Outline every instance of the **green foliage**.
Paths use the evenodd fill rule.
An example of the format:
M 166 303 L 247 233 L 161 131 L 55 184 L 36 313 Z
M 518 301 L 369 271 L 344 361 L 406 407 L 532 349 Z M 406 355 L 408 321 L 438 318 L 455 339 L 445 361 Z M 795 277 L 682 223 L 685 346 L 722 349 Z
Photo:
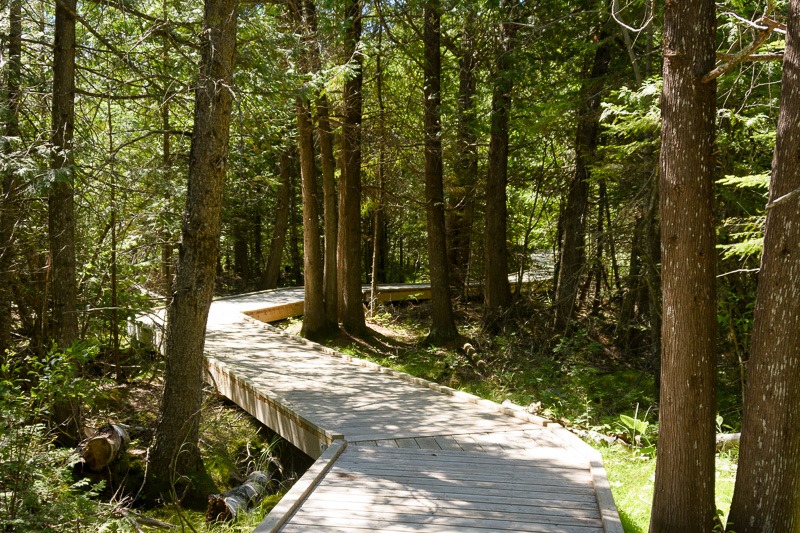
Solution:
M 65 397 L 81 397 L 87 393 L 91 384 L 78 376 L 79 367 L 91 358 L 91 350 L 76 346 L 64 352 L 53 351 L 41 360 L 32 359 L 20 360 L 13 355 L 6 355 L 2 361 L 2 373 L 4 377 L 0 382 L 0 525 L 7 531 L 31 531 L 93 532 L 109 520 L 110 510 L 97 502 L 97 496 L 103 488 L 103 483 L 93 484 L 82 480 L 76 482 L 72 477 L 72 466 L 77 462 L 77 455 L 71 450 L 54 447 L 52 436 L 43 422 L 52 403 Z

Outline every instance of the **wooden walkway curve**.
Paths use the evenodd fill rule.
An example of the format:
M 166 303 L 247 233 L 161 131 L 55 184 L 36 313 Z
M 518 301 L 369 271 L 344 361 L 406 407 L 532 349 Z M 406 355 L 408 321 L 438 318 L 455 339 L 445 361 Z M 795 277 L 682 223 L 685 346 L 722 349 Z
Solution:
M 276 531 L 486 532 L 493 531 L 581 532 L 623 532 L 599 454 L 568 431 L 541 418 L 358 359 L 350 357 L 273 328 L 264 322 L 302 314 L 303 289 L 295 288 L 254 293 L 214 301 L 211 308 L 206 339 L 207 377 L 217 390 L 317 460 L 256 529 L 260 533 Z M 427 285 L 381 287 L 383 300 L 429 296 Z

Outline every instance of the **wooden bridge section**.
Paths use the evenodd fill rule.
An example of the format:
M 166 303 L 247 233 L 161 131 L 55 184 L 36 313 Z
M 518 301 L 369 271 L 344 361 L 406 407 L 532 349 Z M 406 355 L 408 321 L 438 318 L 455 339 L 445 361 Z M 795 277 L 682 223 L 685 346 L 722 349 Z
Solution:
M 215 301 L 211 308 L 206 339 L 207 379 L 222 393 L 317 461 L 257 528 L 257 532 L 286 531 L 370 531 L 393 532 L 424 531 L 480 532 L 497 531 L 588 532 L 618 532 L 622 530 L 599 454 L 568 431 L 541 418 L 330 350 L 324 347 L 284 333 L 264 323 L 302 314 L 303 289 L 287 289 L 249 294 Z M 427 286 L 382 287 L 382 300 L 429 297 Z

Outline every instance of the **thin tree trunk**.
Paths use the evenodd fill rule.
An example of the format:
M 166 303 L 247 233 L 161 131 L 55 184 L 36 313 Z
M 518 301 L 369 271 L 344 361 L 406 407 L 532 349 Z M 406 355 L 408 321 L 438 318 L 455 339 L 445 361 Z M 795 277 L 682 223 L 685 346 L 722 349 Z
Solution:
M 15 238 L 14 231 L 20 215 L 19 201 L 21 193 L 16 170 L 10 167 L 4 171 L 2 178 L 2 197 L 0 205 L 0 354 L 11 348 L 13 285 L 13 274 L 12 270 L 16 254 Z M 5 124 L 5 138 L 0 145 L 3 154 L 8 155 L 13 153 L 19 137 L 19 111 L 21 100 L 20 80 L 21 74 L 22 28 L 21 16 L 22 10 L 21 0 L 11 0 L 9 7 L 8 62 L 5 82 L 7 111 L 2 117 Z
M 441 8 L 438 0 L 427 0 L 425 4 L 424 17 L 424 44 L 425 52 L 424 71 L 425 149 L 426 215 L 428 235 L 428 246 L 432 299 L 432 323 L 428 341 L 435 343 L 446 342 L 458 336 L 453 316 L 450 294 L 444 213 L 443 173 L 440 112 L 441 102 L 441 67 L 440 28 Z
M 323 266 L 319 224 L 317 183 L 315 166 L 313 132 L 310 104 L 307 99 L 297 96 L 296 109 L 298 132 L 298 140 L 301 168 L 303 229 L 304 257 L 304 311 L 301 335 L 307 338 L 314 338 L 325 332 L 328 328 L 324 304 L 323 279 Z
M 66 0 L 56 4 L 53 74 L 52 137 L 53 156 L 51 162 L 53 177 L 48 196 L 48 229 L 50 250 L 51 338 L 60 349 L 67 349 L 78 339 L 76 261 L 75 257 L 74 156 L 73 152 L 75 77 L 75 22 L 76 0 Z M 63 445 L 74 446 L 80 439 L 81 414 L 79 400 L 72 398 L 55 403 L 53 417 L 57 427 L 59 440 Z
M 291 278 L 291 283 L 295 285 L 303 285 L 303 263 L 300 250 L 300 241 L 298 228 L 302 223 L 302 208 L 298 215 L 298 204 L 296 180 L 299 174 L 299 160 L 292 160 L 292 168 L 290 186 L 289 217 L 290 221 L 289 226 L 289 243 Z
M 324 218 L 324 268 L 323 279 L 326 316 L 330 324 L 338 324 L 337 260 L 337 240 L 338 224 L 335 167 L 335 160 L 333 148 L 333 135 L 330 124 L 327 97 L 322 93 L 317 99 L 316 106 L 317 119 L 318 123 L 317 130 L 320 148 L 323 182 Z
M 485 270 L 483 326 L 488 331 L 498 331 L 503 311 L 512 303 L 508 276 L 507 221 L 507 189 L 509 129 L 513 84 L 513 54 L 515 46 L 515 34 L 518 27 L 515 23 L 512 11 L 514 7 L 510 0 L 505 0 L 501 5 L 509 20 L 501 24 L 495 68 L 490 125 L 490 137 L 485 201 L 486 211 L 486 225 L 484 235 L 484 264 Z
M 554 300 L 556 328 L 563 331 L 567 329 L 576 312 L 576 303 L 580 279 L 585 267 L 585 252 L 586 214 L 589 196 L 590 165 L 595 155 L 599 125 L 599 115 L 604 78 L 607 72 L 610 59 L 610 43 L 605 35 L 600 33 L 601 42 L 596 48 L 590 74 L 584 82 L 581 92 L 581 105 L 578 117 L 575 157 L 575 172 L 571 182 L 564 212 L 564 231 L 560 257 L 560 267 Z
M 292 168 L 291 153 L 289 149 L 285 149 L 280 155 L 279 172 L 280 180 L 277 189 L 276 198 L 277 202 L 268 258 L 262 278 L 261 289 L 272 289 L 278 286 L 281 270 L 282 259 L 289 222 L 289 217 L 291 186 L 291 176 Z
M 663 305 L 661 380 L 658 452 L 650 530 L 654 533 L 670 531 L 707 532 L 713 529 L 715 517 L 715 351 L 716 327 L 715 270 L 715 225 L 713 209 L 714 147 L 716 88 L 714 83 L 700 83 L 700 77 L 715 66 L 715 5 L 713 0 L 699 0 L 692 3 L 673 2 L 665 4 L 664 49 L 664 85 L 662 95 L 662 124 L 660 166 L 660 197 Z
M 789 7 L 786 50 L 784 55 L 779 120 L 774 154 L 762 260 L 759 273 L 738 467 L 729 521 L 736 533 L 800 531 L 800 378 L 800 239 L 800 167 L 797 163 L 800 153 L 800 20 L 800 0 L 791 0 Z
M 361 13 L 362 9 L 361 0 L 348 0 L 345 9 L 345 18 L 347 22 L 345 37 L 345 50 L 354 66 L 354 76 L 347 80 L 344 87 L 343 100 L 345 109 L 342 130 L 342 142 L 343 178 L 340 197 L 340 217 L 339 252 L 341 259 L 339 267 L 342 271 L 342 321 L 344 329 L 352 334 L 360 335 L 366 332 L 361 284 L 362 280 L 360 215 L 361 201 L 361 132 L 362 110 L 362 55 L 355 50 L 361 38 L 362 22 Z
M 202 33 L 200 73 L 195 96 L 195 113 L 189 164 L 188 189 L 173 301 L 168 309 L 166 339 L 164 388 L 148 470 L 154 481 L 162 488 L 178 476 L 201 467 L 198 439 L 203 376 L 203 352 L 208 312 L 214 292 L 216 268 L 220 250 L 221 210 L 228 151 L 229 126 L 231 117 L 233 72 L 236 42 L 236 4 L 234 0 L 205 0 L 205 29 Z
M 384 77 L 383 68 L 383 24 L 378 24 L 378 49 L 376 55 L 376 94 L 378 102 L 378 117 L 379 123 L 377 183 L 377 190 L 373 215 L 372 256 L 370 287 L 370 315 L 374 316 L 378 298 L 378 283 L 381 276 L 381 259 L 384 253 L 385 235 L 383 228 L 385 223 L 384 206 L 384 196 L 386 165 L 386 145 L 387 144 L 385 106 L 383 95 L 383 81 Z
M 478 157 L 476 113 L 475 106 L 477 55 L 475 48 L 474 27 L 477 16 L 474 12 L 469 12 L 461 36 L 461 46 L 459 52 L 459 88 L 457 124 L 457 153 L 454 165 L 454 182 L 450 190 L 447 226 L 448 230 L 448 246 L 451 286 L 455 294 L 464 294 L 467 272 L 471 249 L 471 236 L 473 221 L 475 188 L 478 177 Z

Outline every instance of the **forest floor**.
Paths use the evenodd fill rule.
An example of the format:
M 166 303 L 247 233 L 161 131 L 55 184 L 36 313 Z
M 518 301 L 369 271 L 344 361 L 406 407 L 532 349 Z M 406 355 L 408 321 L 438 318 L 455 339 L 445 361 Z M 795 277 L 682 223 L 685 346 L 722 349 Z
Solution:
M 340 334 L 324 340 L 323 344 L 361 358 L 498 402 L 511 402 L 532 412 L 558 422 L 582 436 L 602 454 L 623 525 L 628 533 L 648 532 L 655 470 L 655 445 L 657 438 L 657 409 L 654 379 L 649 361 L 625 356 L 613 343 L 614 327 L 599 320 L 584 320 L 568 339 L 555 334 L 546 324 L 548 313 L 533 300 L 515 305 L 509 313 L 503 329 L 498 334 L 488 334 L 481 329 L 481 306 L 479 302 L 456 303 L 455 312 L 461 338 L 446 346 L 431 346 L 425 342 L 430 314 L 430 302 L 413 302 L 383 305 L 367 320 L 372 334 L 364 339 Z M 732 494 L 736 463 L 735 451 L 717 456 L 717 506 L 723 517 L 727 514 Z M 288 332 L 299 333 L 302 322 L 299 318 L 284 321 L 279 325 Z

